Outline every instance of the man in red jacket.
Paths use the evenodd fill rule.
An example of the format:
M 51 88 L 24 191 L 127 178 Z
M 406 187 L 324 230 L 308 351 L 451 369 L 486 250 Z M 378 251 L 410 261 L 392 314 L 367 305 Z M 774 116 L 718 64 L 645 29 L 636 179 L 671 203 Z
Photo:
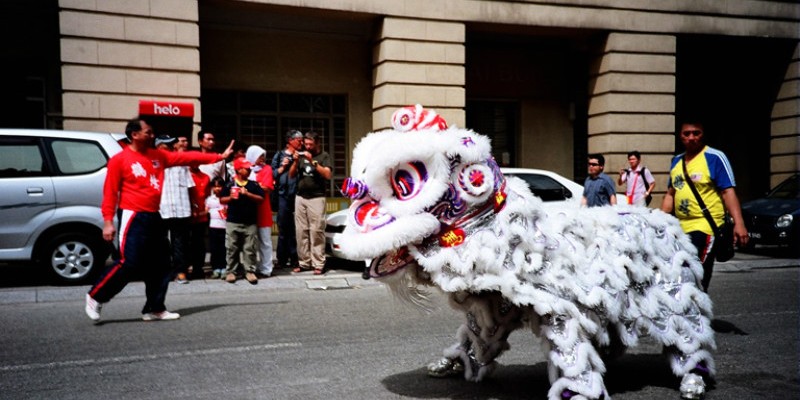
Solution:
M 168 152 L 153 148 L 154 134 L 152 127 L 144 120 L 136 118 L 128 122 L 125 132 L 131 144 L 113 157 L 108 162 L 101 212 L 104 220 L 103 237 L 106 241 L 112 241 L 117 233 L 113 218 L 119 208 L 119 241 L 120 259 L 102 275 L 86 296 L 85 312 L 94 321 L 99 321 L 101 307 L 123 289 L 137 272 L 141 272 L 145 283 L 147 300 L 142 311 L 144 321 L 178 319 L 180 315 L 166 310 L 165 299 L 171 276 L 169 257 L 169 245 L 165 228 L 159 212 L 164 169 L 172 166 L 206 164 L 224 159 L 232 153 L 233 141 L 223 154 L 205 154 L 198 152 Z

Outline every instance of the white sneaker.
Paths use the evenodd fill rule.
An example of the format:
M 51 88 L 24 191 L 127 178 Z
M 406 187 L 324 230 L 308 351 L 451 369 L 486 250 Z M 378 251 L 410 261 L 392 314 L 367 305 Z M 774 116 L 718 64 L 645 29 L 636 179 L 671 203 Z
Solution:
M 147 313 L 143 314 L 143 320 L 146 321 L 173 320 L 180 319 L 180 314 L 171 312 L 165 310 L 165 311 L 154 313 Z
M 88 294 L 86 294 L 85 309 L 86 314 L 94 321 L 100 321 L 100 314 L 102 305 L 95 300 Z

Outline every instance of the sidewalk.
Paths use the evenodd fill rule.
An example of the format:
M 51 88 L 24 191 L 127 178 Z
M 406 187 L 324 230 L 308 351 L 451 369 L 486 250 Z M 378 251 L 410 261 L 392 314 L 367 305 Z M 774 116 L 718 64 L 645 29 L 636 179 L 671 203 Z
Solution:
M 170 283 L 169 296 L 188 294 L 262 290 L 270 291 L 283 290 L 322 290 L 355 289 L 383 285 L 373 279 L 364 281 L 358 271 L 330 269 L 325 275 L 315 275 L 311 272 L 294 273 L 281 269 L 272 277 L 259 280 L 258 285 L 252 285 L 242 278 L 233 284 L 217 279 L 195 280 L 188 284 Z M 0 304 L 38 303 L 83 300 L 90 286 L 74 286 L 70 287 L 52 286 L 36 286 L 34 287 L 0 288 Z M 800 268 L 800 259 L 776 258 L 746 253 L 737 253 L 733 259 L 727 262 L 715 264 L 715 272 L 734 272 L 765 268 Z M 137 281 L 129 284 L 117 297 L 144 297 L 144 283 Z
M 258 284 L 252 285 L 242 278 L 233 284 L 217 279 L 194 280 L 187 284 L 180 284 L 172 282 L 169 289 L 169 296 L 188 294 L 230 292 L 290 290 L 321 290 L 354 289 L 364 287 L 382 285 L 374 280 L 365 280 L 361 278 L 362 273 L 348 270 L 330 270 L 324 275 L 315 275 L 311 272 L 294 273 L 281 269 L 272 277 L 259 279 Z M 82 284 L 82 286 L 43 286 L 4 288 L 0 288 L 0 304 L 38 303 L 83 300 L 90 287 Z M 115 297 L 141 297 L 145 295 L 143 281 L 134 281 L 129 284 Z

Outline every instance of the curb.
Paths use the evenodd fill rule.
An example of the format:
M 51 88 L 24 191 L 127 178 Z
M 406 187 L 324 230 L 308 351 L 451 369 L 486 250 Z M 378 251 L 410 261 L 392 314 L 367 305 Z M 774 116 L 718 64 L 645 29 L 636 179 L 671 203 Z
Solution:
M 359 272 L 333 269 L 320 277 L 310 272 L 295 273 L 279 271 L 277 275 L 266 279 L 260 279 L 258 285 L 251 285 L 242 279 L 233 284 L 217 279 L 194 280 L 187 284 L 170 283 L 169 295 L 230 292 L 260 290 L 282 291 L 287 290 L 329 290 L 352 289 L 380 286 L 384 285 L 374 279 L 364 280 Z M 73 301 L 82 301 L 90 287 L 85 285 L 69 287 L 47 286 L 8 288 L 0 288 L 0 305 Z M 744 254 L 738 254 L 732 260 L 722 263 L 715 263 L 715 272 L 742 272 L 756 269 L 777 268 L 800 268 L 800 259 L 774 258 Z M 129 283 L 116 297 L 141 297 L 145 295 L 144 285 L 140 280 Z

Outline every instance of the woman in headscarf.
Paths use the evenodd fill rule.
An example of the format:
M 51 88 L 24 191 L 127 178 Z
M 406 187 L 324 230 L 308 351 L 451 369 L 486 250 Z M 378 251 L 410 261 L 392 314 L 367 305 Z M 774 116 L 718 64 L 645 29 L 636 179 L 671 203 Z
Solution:
M 250 179 L 257 182 L 265 192 L 265 200 L 260 203 L 258 211 L 257 222 L 259 237 L 259 262 L 257 266 L 256 271 L 260 278 L 265 278 L 270 277 L 273 271 L 272 226 L 273 222 L 271 205 L 269 199 L 274 187 L 273 174 L 271 166 L 266 163 L 266 152 L 261 146 L 253 145 L 247 148 L 245 156 L 246 160 L 252 164 L 251 174 Z

